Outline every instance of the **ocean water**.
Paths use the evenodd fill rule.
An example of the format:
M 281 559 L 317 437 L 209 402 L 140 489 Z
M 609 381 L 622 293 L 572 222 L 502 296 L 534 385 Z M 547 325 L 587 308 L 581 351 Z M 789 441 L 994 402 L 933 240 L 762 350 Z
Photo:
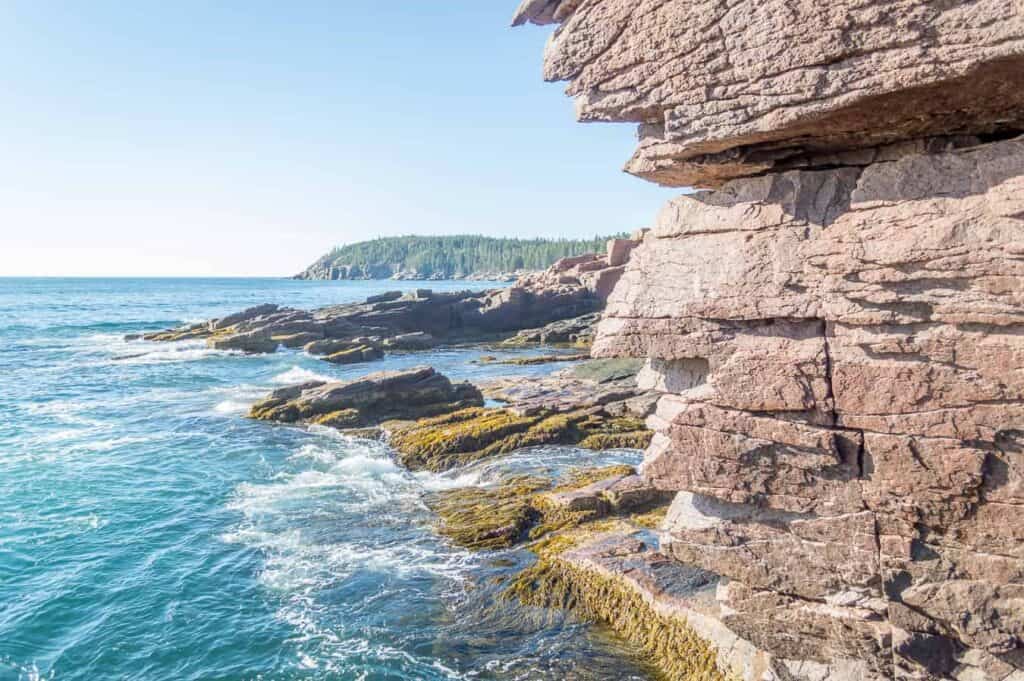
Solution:
M 123 335 L 216 316 L 264 301 L 306 307 L 357 300 L 390 289 L 423 287 L 415 282 L 299 282 L 284 280 L 0 279 L 0 680 L 204 679 L 643 679 L 644 670 L 612 636 L 556 612 L 527 608 L 494 598 L 511 572 L 531 559 L 521 551 L 470 553 L 447 545 L 433 534 L 423 495 L 452 486 L 485 483 L 510 470 L 560 472 L 571 466 L 638 461 L 637 451 L 592 452 L 562 447 L 525 449 L 504 459 L 444 474 L 412 474 L 396 466 L 386 446 L 324 429 L 303 429 L 249 421 L 243 417 L 248 404 L 276 386 L 320 376 L 347 379 L 372 370 L 431 364 L 456 379 L 510 373 L 510 367 L 471 364 L 481 350 L 455 349 L 400 355 L 359 367 L 336 367 L 293 350 L 260 357 L 208 350 L 199 342 L 159 344 L 123 341 Z M 430 282 L 433 289 L 487 288 L 480 282 Z M 551 366 L 513 367 L 515 373 L 548 373 Z

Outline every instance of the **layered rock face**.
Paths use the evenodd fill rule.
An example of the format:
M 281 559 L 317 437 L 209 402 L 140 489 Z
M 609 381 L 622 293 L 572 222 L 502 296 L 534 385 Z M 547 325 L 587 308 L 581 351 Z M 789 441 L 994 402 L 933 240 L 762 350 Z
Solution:
M 656 431 L 641 473 L 660 488 L 679 492 L 663 528 L 661 552 L 719 576 L 717 619 L 768 657 L 767 669 L 741 671 L 750 679 L 1024 679 L 1024 137 L 1024 4 L 1008 1 L 921 2 L 695 2 L 680 0 L 533 1 L 522 5 L 516 21 L 563 22 L 548 47 L 545 74 L 569 81 L 582 119 L 639 121 L 641 146 L 627 170 L 663 184 L 715 187 L 670 201 L 631 258 L 599 325 L 594 354 L 648 358 L 642 381 L 666 393 L 650 423 Z
M 1020 0 L 975 0 L 936 2 L 917 0 L 847 0 L 829 3 L 810 0 L 524 0 L 513 22 L 564 22 L 548 46 L 543 73 L 548 80 L 569 80 L 580 120 L 638 122 L 640 146 L 626 170 L 668 186 L 706 185 L 783 168 L 846 164 L 862 165 L 916 148 L 956 142 L 955 135 L 1009 133 L 1024 128 L 1024 24 Z M 938 135 L 955 137 L 947 140 L 926 139 Z

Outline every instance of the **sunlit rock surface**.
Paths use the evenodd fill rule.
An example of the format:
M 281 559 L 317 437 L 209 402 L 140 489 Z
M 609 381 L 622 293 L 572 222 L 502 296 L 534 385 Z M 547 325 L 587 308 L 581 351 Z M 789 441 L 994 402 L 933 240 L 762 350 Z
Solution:
M 646 358 L 640 386 L 665 392 L 648 424 L 656 431 L 640 473 L 659 488 L 679 493 L 662 529 L 662 554 L 718 577 L 716 621 L 766 656 L 768 666 L 748 679 L 941 679 L 1019 681 L 1024 678 L 1024 142 L 1024 5 L 1011 1 L 763 2 L 579 0 L 522 3 L 514 23 L 560 23 L 545 55 L 545 77 L 567 81 L 581 119 L 639 122 L 641 145 L 626 170 L 662 184 L 715 188 L 671 200 L 630 258 L 609 302 L 594 343 L 595 356 Z

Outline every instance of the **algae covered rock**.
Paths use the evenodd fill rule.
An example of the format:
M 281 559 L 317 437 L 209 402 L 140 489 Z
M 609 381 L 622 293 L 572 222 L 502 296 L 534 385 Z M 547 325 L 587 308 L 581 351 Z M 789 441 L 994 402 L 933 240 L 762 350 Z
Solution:
M 447 377 L 426 366 L 402 371 L 374 373 L 352 381 L 342 382 L 313 381 L 276 390 L 252 407 L 249 414 L 250 418 L 288 423 L 298 422 L 325 425 L 341 428 L 352 428 L 376 425 L 387 419 L 409 419 L 440 414 L 483 404 L 480 391 L 468 383 L 453 384 Z
M 730 681 L 734 679 L 755 680 L 766 666 L 763 654 L 713 619 L 719 610 L 715 599 L 716 575 L 681 564 L 651 549 L 626 522 L 613 521 L 589 528 L 585 526 L 561 533 L 535 547 L 537 562 L 516 576 L 504 594 L 529 605 L 569 609 L 580 618 L 601 623 L 633 645 L 638 654 L 658 669 L 659 677 L 676 681 Z
M 622 446 L 645 439 L 643 423 L 634 418 L 613 417 L 599 409 L 582 409 L 566 412 L 537 411 L 528 415 L 520 414 L 513 410 L 500 408 L 470 408 L 415 422 L 389 424 L 389 443 L 396 450 L 400 463 L 413 470 L 442 471 L 487 457 L 525 447 L 556 444 L 571 445 L 583 443 Z
M 469 487 L 443 491 L 427 499 L 427 505 L 440 516 L 437 527 L 440 534 L 458 545 L 475 550 L 508 548 L 522 539 L 526 531 L 537 519 L 538 513 L 532 504 L 533 493 L 550 486 L 551 480 L 528 476 L 514 476 L 505 479 L 493 487 Z
M 536 540 L 548 534 L 612 515 L 626 516 L 634 513 L 646 527 L 645 513 L 656 507 L 666 509 L 670 498 L 648 486 L 646 496 L 638 491 L 644 485 L 632 467 L 627 465 L 612 465 L 600 468 L 574 471 L 568 480 L 556 486 L 552 479 L 535 476 L 511 475 L 491 486 L 458 488 L 439 492 L 428 497 L 427 503 L 439 516 L 437 527 L 439 533 L 456 544 L 473 550 L 507 548 L 525 539 Z M 616 495 L 615 489 L 631 489 L 628 495 Z

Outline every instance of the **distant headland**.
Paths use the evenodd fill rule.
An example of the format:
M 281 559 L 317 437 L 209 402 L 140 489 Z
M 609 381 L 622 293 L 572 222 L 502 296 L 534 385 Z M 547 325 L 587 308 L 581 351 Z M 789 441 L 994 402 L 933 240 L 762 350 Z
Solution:
M 619 235 L 594 237 L 589 239 L 528 239 L 487 237 L 479 235 L 411 236 L 377 238 L 334 248 L 293 278 L 307 280 L 392 279 L 429 280 L 461 279 L 502 280 L 515 279 L 516 273 L 544 270 L 559 259 L 602 250 L 609 239 Z

